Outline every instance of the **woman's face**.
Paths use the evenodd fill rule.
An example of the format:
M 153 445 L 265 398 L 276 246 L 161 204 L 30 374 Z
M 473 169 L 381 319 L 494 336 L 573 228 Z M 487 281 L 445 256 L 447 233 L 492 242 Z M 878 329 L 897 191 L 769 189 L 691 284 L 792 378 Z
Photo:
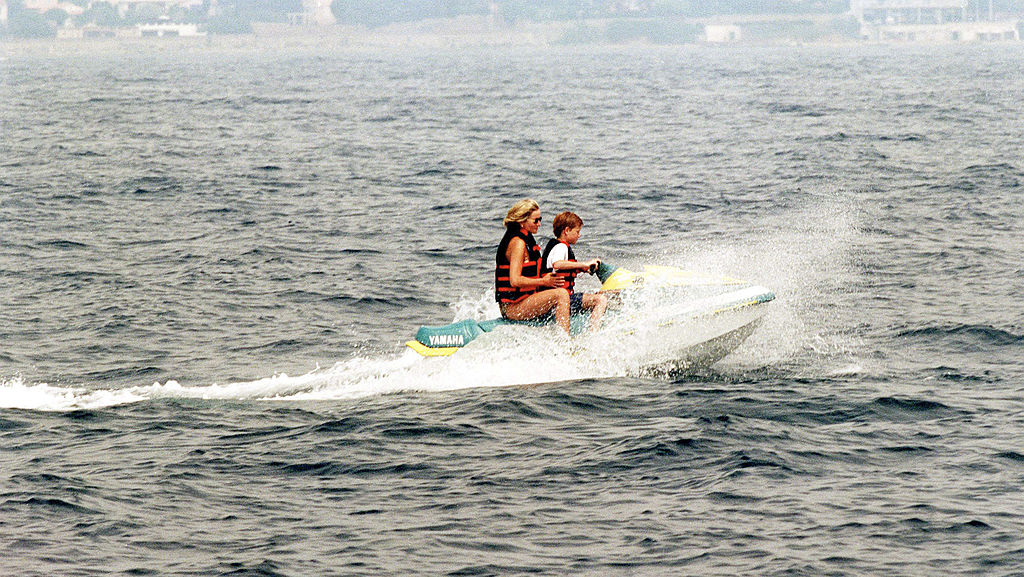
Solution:
M 523 231 L 531 234 L 535 234 L 539 231 L 541 220 L 541 211 L 536 208 L 529 216 L 526 221 L 523 222 L 521 226 Z

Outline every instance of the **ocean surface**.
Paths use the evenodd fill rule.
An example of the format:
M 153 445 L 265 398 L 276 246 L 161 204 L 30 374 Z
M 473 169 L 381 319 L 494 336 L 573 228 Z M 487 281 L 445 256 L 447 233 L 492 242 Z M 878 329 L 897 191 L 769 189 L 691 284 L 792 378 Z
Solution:
M 82 43 L 80 53 L 6 50 L 0 69 L 0 572 L 10 576 L 404 575 L 1024 575 L 1024 108 L 1024 44 L 954 46 L 511 48 L 378 53 L 295 46 L 241 50 L 201 44 L 137 44 L 132 51 Z M 553 331 L 466 356 L 425 360 L 403 346 L 419 326 L 493 314 L 491 268 L 505 210 L 522 196 L 541 202 L 545 238 L 554 213 L 573 209 L 586 221 L 577 254 L 627 266 L 672 265 L 747 279 L 773 289 L 777 297 L 758 331 L 736 352 L 711 368 L 653 376 L 638 370 L 627 349 L 583 362 Z

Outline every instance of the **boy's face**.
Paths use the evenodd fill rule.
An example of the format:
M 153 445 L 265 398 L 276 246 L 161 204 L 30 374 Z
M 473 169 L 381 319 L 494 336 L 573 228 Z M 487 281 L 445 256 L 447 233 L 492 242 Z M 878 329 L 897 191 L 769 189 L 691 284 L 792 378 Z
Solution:
M 581 226 L 576 227 L 568 228 L 563 232 L 564 240 L 570 244 L 575 244 L 579 240 L 581 233 Z

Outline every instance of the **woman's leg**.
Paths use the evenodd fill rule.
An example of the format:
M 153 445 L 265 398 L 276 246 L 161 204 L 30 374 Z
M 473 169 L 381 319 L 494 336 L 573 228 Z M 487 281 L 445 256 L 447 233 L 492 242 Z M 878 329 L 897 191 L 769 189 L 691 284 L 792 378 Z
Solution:
M 563 289 L 548 289 L 531 295 L 516 303 L 505 305 L 504 310 L 504 316 L 511 320 L 530 320 L 541 316 L 554 309 L 557 324 L 568 334 L 570 329 L 569 293 Z

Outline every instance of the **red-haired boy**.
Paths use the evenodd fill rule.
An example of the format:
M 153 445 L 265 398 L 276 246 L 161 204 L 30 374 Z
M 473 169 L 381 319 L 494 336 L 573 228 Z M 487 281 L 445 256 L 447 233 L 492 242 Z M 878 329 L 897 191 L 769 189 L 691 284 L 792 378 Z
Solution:
M 578 274 L 585 272 L 594 273 L 600 263 L 599 259 L 582 262 L 576 261 L 572 248 L 579 240 L 583 223 L 582 219 L 574 213 L 568 211 L 559 214 L 554 218 L 553 225 L 554 238 L 549 241 L 542 255 L 542 273 L 553 272 L 565 280 L 565 288 L 570 294 L 570 313 L 576 313 L 582 310 L 591 310 L 590 324 L 591 330 L 599 327 L 602 316 L 607 308 L 608 300 L 606 296 L 600 293 L 575 293 L 574 288 L 575 279 Z

